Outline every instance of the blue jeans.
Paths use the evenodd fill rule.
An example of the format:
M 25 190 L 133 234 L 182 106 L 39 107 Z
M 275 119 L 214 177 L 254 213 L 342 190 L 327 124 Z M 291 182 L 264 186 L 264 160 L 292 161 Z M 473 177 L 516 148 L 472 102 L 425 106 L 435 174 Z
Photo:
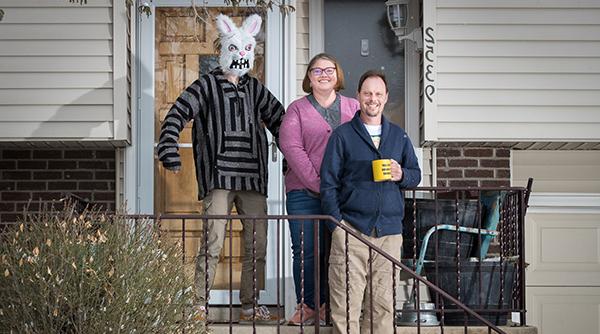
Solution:
M 304 226 L 304 303 L 314 310 L 319 310 L 315 306 L 315 282 L 314 278 L 315 272 L 314 235 L 314 229 L 317 221 L 311 220 L 290 220 L 289 224 L 292 243 L 293 263 L 293 273 L 295 286 L 295 290 L 298 304 L 302 301 L 302 287 L 301 283 L 302 277 L 301 268 L 301 236 L 302 226 Z M 287 193 L 286 206 L 289 215 L 322 215 L 320 199 L 306 190 L 294 190 Z M 320 304 L 326 303 L 326 297 L 327 283 L 326 276 L 327 271 L 325 260 L 325 235 L 329 233 L 323 221 L 319 223 L 319 250 L 320 272 Z

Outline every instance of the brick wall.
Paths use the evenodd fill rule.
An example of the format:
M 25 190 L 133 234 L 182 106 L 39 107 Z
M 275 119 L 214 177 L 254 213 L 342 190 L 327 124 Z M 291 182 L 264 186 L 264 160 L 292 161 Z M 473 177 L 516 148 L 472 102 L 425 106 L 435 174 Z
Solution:
M 455 147 L 450 147 L 446 148 L 437 148 L 437 186 L 451 186 L 461 187 L 465 186 L 476 187 L 489 187 L 510 186 L 510 149 L 502 148 L 483 148 L 471 147 L 467 148 Z M 488 256 L 497 256 L 500 252 L 499 238 L 494 238 L 488 251 Z
M 437 148 L 437 186 L 451 186 L 461 187 L 466 186 L 479 187 L 487 187 L 510 186 L 510 150 L 505 148 L 465 148 L 454 147 L 450 148 Z
M 43 203 L 49 203 L 64 197 L 69 192 L 111 211 L 115 209 L 115 151 L 111 149 L 0 149 L 0 223 L 6 223 L 15 222 L 22 213 L 24 208 L 28 207 L 30 211 L 37 211 Z

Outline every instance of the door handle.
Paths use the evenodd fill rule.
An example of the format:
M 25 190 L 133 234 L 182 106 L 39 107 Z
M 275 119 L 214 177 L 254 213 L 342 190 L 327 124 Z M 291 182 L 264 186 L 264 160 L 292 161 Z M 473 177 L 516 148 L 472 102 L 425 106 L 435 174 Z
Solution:
M 272 153 L 271 159 L 272 157 L 272 162 L 277 162 L 278 158 L 278 152 L 277 145 L 275 141 L 276 140 L 272 140 L 270 144 Z

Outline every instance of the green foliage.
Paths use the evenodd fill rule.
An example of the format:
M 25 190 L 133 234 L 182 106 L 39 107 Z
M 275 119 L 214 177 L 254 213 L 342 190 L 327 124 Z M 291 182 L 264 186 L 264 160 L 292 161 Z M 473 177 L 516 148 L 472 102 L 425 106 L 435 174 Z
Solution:
M 192 320 L 186 309 L 192 303 L 191 282 L 185 277 L 181 258 L 180 245 L 161 243 L 151 223 L 144 221 L 133 222 L 118 216 L 109 216 L 93 210 L 78 214 L 74 213 L 73 206 L 68 206 L 62 211 L 48 210 L 40 214 L 27 216 L 22 222 L 5 230 L 0 241 L 0 332 L 25 333 L 174 333 L 184 329 L 197 333 L 202 324 Z

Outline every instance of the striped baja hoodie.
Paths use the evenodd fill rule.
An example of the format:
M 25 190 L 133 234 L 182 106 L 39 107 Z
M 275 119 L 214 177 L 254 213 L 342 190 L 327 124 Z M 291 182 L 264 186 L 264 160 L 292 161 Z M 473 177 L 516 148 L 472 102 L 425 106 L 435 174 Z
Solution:
M 237 86 L 227 80 L 221 69 L 217 68 L 209 73 L 203 75 L 184 90 L 168 112 L 162 125 L 157 151 L 159 159 L 165 168 L 178 171 L 181 167 L 178 143 L 179 136 L 187 123 L 193 120 L 192 133 L 193 151 L 198 187 L 198 199 L 202 200 L 212 189 L 243 190 L 255 190 L 267 196 L 267 181 L 268 147 L 265 126 L 269 129 L 276 141 L 284 112 L 283 106 L 259 80 L 246 74 L 240 78 Z

